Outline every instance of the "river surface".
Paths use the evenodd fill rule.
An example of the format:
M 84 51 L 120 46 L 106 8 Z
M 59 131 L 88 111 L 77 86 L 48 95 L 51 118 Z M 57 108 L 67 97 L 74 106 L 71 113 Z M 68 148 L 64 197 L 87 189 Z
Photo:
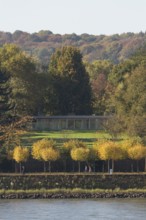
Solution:
M 127 219 L 132 220 L 146 220 L 146 199 L 86 199 L 88 200 L 80 199 L 61 199 L 49 200 L 42 199 L 38 200 L 0 200 L 0 220 L 101 220 L 123 220 Z

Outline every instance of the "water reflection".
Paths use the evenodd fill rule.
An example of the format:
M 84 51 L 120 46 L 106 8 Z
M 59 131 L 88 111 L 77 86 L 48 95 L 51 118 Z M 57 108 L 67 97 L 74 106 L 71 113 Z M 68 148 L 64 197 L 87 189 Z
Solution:
M 146 220 L 146 199 L 109 199 L 79 200 L 75 199 L 73 200 L 67 199 L 65 200 L 0 200 L 0 220 L 34 220 L 32 219 L 39 220 L 97 220 L 95 219 L 107 220 L 105 219 L 111 220 L 120 218 L 122 220 L 126 219 L 133 220 Z

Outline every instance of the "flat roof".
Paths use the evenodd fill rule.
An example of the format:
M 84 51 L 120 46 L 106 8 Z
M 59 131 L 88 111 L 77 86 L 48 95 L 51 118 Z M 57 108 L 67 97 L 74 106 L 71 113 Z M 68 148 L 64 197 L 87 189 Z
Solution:
M 112 117 L 110 116 L 102 116 L 88 115 L 89 116 L 85 115 L 66 115 L 62 116 L 33 116 L 34 119 L 104 119 L 105 118 L 106 119 Z

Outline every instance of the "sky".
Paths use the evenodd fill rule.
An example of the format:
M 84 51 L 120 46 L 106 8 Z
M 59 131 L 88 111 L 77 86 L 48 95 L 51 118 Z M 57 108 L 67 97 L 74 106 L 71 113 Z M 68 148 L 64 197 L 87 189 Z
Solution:
M 79 35 L 84 33 L 96 35 L 104 34 L 105 35 L 120 34 L 128 32 L 132 32 L 137 33 L 146 31 L 146 0 L 0 0 L 1 13 L 0 14 L 0 31 L 9 32 L 13 33 L 17 30 L 19 30 L 30 33 L 38 32 L 41 30 L 49 30 L 56 34 L 70 34 L 75 33 Z

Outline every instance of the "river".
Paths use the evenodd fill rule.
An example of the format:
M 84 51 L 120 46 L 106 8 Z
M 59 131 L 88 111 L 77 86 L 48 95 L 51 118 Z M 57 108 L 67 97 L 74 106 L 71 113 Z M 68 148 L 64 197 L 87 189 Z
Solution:
M 62 199 L 58 200 L 58 199 L 52 200 L 41 199 L 37 200 L 0 200 L 0 220 L 101 220 L 142 220 L 146 220 L 146 199 L 86 199 L 88 200 L 80 199 Z

